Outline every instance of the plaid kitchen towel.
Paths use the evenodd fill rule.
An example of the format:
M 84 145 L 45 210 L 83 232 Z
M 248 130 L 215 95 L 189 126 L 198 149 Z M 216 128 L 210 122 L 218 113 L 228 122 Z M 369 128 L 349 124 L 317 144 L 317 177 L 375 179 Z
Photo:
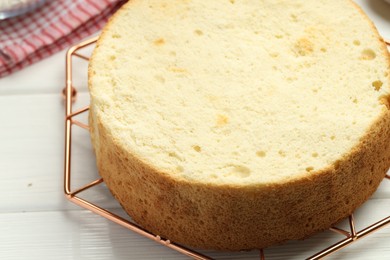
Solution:
M 33 12 L 17 17 L 0 21 L 0 78 L 12 73 L 36 62 L 78 42 L 97 31 L 106 23 L 108 18 L 126 1 L 122 0 L 52 0 Z

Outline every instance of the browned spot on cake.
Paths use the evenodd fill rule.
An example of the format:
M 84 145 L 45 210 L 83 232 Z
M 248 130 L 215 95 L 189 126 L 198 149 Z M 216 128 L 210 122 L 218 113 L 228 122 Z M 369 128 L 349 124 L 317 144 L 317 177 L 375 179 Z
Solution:
M 360 59 L 365 60 L 374 60 L 376 57 L 376 53 L 371 49 L 364 49 L 361 53 Z
M 313 171 L 314 169 L 314 167 L 310 166 L 308 167 L 306 167 L 306 171 L 309 172 Z
M 203 35 L 203 31 L 199 29 L 197 29 L 193 32 L 196 34 L 200 36 Z
M 168 69 L 169 71 L 177 73 L 187 73 L 188 71 L 186 69 L 174 66 L 170 66 Z
M 161 38 L 158 39 L 156 39 L 153 43 L 155 44 L 153 45 L 160 46 L 161 46 L 165 44 L 165 39 Z
M 379 99 L 381 104 L 384 104 L 387 108 L 388 109 L 390 110 L 390 95 L 382 95 Z
M 235 176 L 244 178 L 250 176 L 251 172 L 251 171 L 248 167 L 241 165 L 235 165 L 231 166 L 233 167 L 233 173 Z
M 193 148 L 196 152 L 201 152 L 201 147 L 198 145 L 194 145 Z
M 333 28 L 328 27 L 330 26 L 322 25 L 317 25 L 315 26 L 309 26 L 305 28 L 305 32 L 308 38 L 309 37 L 311 39 L 316 39 L 327 40 L 330 32 L 333 31 Z
M 314 45 L 311 41 L 306 38 L 302 38 L 298 39 L 294 46 L 294 47 L 293 51 L 299 56 L 306 56 L 311 54 L 314 50 Z
M 217 114 L 217 118 L 216 123 L 218 127 L 224 126 L 224 125 L 228 124 L 229 120 L 227 116 L 219 114 L 218 116 Z
M 295 14 L 291 14 L 290 17 L 291 17 L 291 21 L 294 22 L 298 22 L 298 16 Z
M 286 157 L 286 152 L 282 150 L 281 150 L 277 153 L 282 157 Z
M 372 83 L 372 85 L 376 91 L 379 91 L 383 85 L 383 82 L 379 80 L 375 81 Z
M 152 1 L 155 3 L 149 4 L 149 8 L 154 9 L 159 12 L 162 13 L 167 16 L 177 16 L 186 15 L 189 9 L 189 5 L 191 2 L 191 0 L 173 0 L 165 1 L 162 0 L 158 1 Z
M 258 157 L 265 157 L 266 156 L 266 152 L 261 150 L 259 151 L 257 151 L 256 154 Z
M 215 102 L 219 100 L 219 97 L 214 95 L 207 95 L 206 98 L 211 102 Z

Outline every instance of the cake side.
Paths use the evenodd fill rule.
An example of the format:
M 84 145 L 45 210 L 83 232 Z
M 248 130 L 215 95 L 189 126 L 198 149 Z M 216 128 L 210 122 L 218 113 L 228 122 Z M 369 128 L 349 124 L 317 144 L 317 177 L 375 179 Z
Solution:
M 390 165 L 390 114 L 387 110 L 362 139 L 360 144 L 352 152 L 322 171 L 298 180 L 265 186 L 249 185 L 244 188 L 233 184 L 229 185 L 216 186 L 174 179 L 169 174 L 161 172 L 127 152 L 120 143 L 107 133 L 104 125 L 91 119 L 92 129 L 99 129 L 99 148 L 96 152 L 99 172 L 115 197 L 134 220 L 149 231 L 175 242 L 200 248 L 208 248 L 226 250 L 237 250 L 262 248 L 291 239 L 302 239 L 318 231 L 326 229 L 349 215 L 372 195 L 385 175 Z

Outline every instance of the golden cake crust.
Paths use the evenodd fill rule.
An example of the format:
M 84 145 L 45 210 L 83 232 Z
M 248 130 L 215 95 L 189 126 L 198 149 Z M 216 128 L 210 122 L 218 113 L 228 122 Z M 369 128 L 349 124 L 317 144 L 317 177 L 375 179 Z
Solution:
M 259 189 L 255 185 L 243 188 L 232 185 L 214 186 L 175 179 L 126 152 L 116 138 L 109 135 L 101 122 L 90 122 L 93 139 L 95 126 L 99 131 L 100 144 L 97 153 L 97 161 L 100 174 L 115 197 L 134 220 L 148 230 L 172 241 L 196 247 L 226 250 L 240 250 L 266 247 L 287 240 L 304 238 L 318 231 L 326 229 L 349 215 L 372 195 L 385 175 L 390 164 L 390 112 L 384 111 L 383 115 L 362 139 L 358 146 L 336 164 L 306 178 L 273 185 Z

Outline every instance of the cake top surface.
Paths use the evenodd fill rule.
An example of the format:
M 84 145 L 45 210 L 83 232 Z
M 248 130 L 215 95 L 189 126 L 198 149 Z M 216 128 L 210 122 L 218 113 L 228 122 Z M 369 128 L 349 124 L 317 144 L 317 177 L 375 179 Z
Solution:
M 241 185 L 274 183 L 315 174 L 328 167 L 357 147 L 375 121 L 380 119 L 387 107 L 385 100 L 389 101 L 389 63 L 387 50 L 372 24 L 350 0 L 287 1 L 263 0 L 216 0 L 212 1 L 190 0 L 133 0 L 126 4 L 112 19 L 104 31 L 93 54 L 90 66 L 91 109 L 98 120 L 117 143 L 146 163 L 165 174 L 184 180 L 208 183 Z

